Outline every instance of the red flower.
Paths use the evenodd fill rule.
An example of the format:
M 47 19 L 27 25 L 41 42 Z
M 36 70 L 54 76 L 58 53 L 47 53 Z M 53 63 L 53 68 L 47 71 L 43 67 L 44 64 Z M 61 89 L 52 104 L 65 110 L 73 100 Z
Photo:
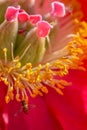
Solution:
M 9 105 L 5 106 L 4 97 L 6 89 L 2 89 L 3 85 L 1 82 L 0 88 L 1 92 L 0 93 L 0 117 L 0 130 L 23 130 L 25 129 L 28 130 L 71 130 L 86 130 L 87 128 L 87 104 L 87 71 L 75 70 L 70 70 L 70 71 L 69 75 L 64 78 L 72 82 L 72 86 L 66 87 L 64 90 L 64 94 L 63 96 L 59 95 L 54 91 L 50 89 L 48 94 L 46 96 L 42 97 L 38 97 L 35 99 L 30 98 L 29 103 L 30 105 L 31 103 L 30 110 L 30 111 L 28 115 L 26 115 L 22 112 L 20 112 L 21 108 L 21 103 L 20 105 L 15 101 L 11 102 Z M 83 18 L 86 19 L 86 4 L 87 4 L 86 0 L 81 0 L 83 1 L 80 1 L 82 5 L 82 9 L 84 13 L 85 17 Z M 87 70 L 87 61 L 84 61 L 84 65 L 86 68 Z M 7 128 L 7 126 L 6 121 L 8 124 L 8 129 Z M 9 118 L 8 119 L 8 120 L 5 119 Z M 33 106 L 34 104 L 34 108 Z

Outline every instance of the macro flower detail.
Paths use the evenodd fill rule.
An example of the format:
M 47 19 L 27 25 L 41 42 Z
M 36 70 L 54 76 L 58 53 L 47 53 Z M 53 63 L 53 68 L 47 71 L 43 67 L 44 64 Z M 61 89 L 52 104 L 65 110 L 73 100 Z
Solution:
M 18 8 L 12 7 L 14 6 L 9 6 L 6 11 L 5 16 L 6 20 L 12 22 L 10 21 L 14 21 L 17 17 L 19 19 L 17 20 L 21 23 L 23 23 L 29 20 L 29 16 L 24 10 L 20 10 L 20 5 Z
M 72 16 L 68 10 L 65 14 L 65 4 L 61 2 L 57 2 L 55 1 L 50 4 L 51 10 L 52 8 L 50 15 L 46 14 L 40 15 L 42 14 L 35 14 L 32 6 L 30 7 L 31 11 L 27 10 L 25 12 L 24 5 L 21 0 L 18 0 L 15 6 L 15 2 L 12 3 L 12 6 L 8 6 L 5 13 L 5 18 L 3 22 L 1 23 L 0 28 L 0 82 L 3 82 L 7 88 L 7 92 L 5 98 L 6 103 L 8 103 L 12 100 L 16 99 L 19 102 L 25 102 L 27 105 L 28 103 L 29 94 L 31 97 L 35 97 L 38 95 L 43 96 L 43 95 L 48 93 L 48 89 L 53 88 L 58 94 L 63 95 L 63 90 L 65 86 L 70 86 L 72 82 L 68 82 L 62 78 L 64 77 L 64 76 L 69 74 L 69 70 L 72 69 L 77 69 L 86 70 L 83 66 L 83 60 L 86 59 L 87 51 L 86 53 L 87 47 L 87 23 L 85 22 L 80 21 L 79 15 L 75 14 L 75 10 L 73 15 Z M 58 37 L 58 39 L 56 42 L 56 37 Z M 57 18 L 57 17 L 62 17 L 58 19 Z M 64 43 L 63 47 L 61 44 Z M 77 15 L 77 20 L 76 18 Z M 60 48 L 58 47 L 61 46 Z

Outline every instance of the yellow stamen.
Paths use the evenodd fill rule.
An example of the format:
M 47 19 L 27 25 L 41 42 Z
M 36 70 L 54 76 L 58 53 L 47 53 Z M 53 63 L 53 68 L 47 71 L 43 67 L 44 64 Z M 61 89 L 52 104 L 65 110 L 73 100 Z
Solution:
M 76 20 L 76 24 L 78 24 L 78 27 L 71 41 L 63 48 L 63 52 L 62 51 L 60 52 L 64 53 L 62 57 L 60 54 L 57 59 L 43 65 L 39 64 L 38 66 L 33 68 L 32 64 L 31 63 L 27 63 L 25 66 L 21 66 L 20 58 L 18 57 L 14 57 L 13 55 L 12 61 L 7 61 L 7 50 L 5 47 L 3 50 L 5 56 L 5 60 L 4 61 L 0 60 L 0 81 L 2 81 L 8 86 L 7 93 L 6 98 L 5 96 L 6 103 L 10 102 L 11 99 L 12 101 L 15 97 L 17 101 L 21 101 L 23 100 L 27 102 L 28 102 L 28 98 L 27 91 L 29 92 L 30 96 L 35 97 L 38 95 L 43 96 L 44 93 L 48 93 L 48 89 L 46 88 L 50 87 L 54 89 L 58 93 L 62 95 L 63 95 L 62 88 L 63 90 L 65 86 L 69 86 L 71 84 L 64 80 L 58 79 L 59 76 L 60 78 L 68 74 L 69 73 L 69 69 L 80 69 L 84 70 L 84 68 L 82 66 L 82 62 L 86 57 L 87 59 L 87 23 L 83 22 L 80 22 Z M 16 93 L 13 92 L 15 91 Z
M 10 101 L 10 98 L 7 94 L 5 97 L 6 104 L 7 103 L 11 102 Z
M 4 48 L 3 51 L 4 53 L 5 63 L 7 63 L 7 48 Z

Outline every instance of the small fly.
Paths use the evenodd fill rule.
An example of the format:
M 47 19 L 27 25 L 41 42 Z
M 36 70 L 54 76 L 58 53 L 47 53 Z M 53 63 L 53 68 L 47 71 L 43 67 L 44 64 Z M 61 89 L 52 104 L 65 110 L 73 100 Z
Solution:
M 23 112 L 25 113 L 23 114 L 29 114 L 29 113 L 32 109 L 36 107 L 36 105 L 26 103 L 26 101 L 24 100 L 22 100 L 21 103 L 22 104 L 21 109 L 20 109 L 13 115 L 16 116 L 20 113 Z
M 29 112 L 29 104 L 25 102 L 27 101 L 23 100 L 21 101 L 22 105 L 22 109 L 25 114 L 28 114 Z

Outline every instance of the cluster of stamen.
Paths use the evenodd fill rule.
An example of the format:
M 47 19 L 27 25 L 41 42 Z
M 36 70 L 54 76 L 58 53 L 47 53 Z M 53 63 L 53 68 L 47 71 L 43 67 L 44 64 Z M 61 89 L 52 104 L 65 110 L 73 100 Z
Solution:
M 28 101 L 27 91 L 28 93 L 29 91 L 30 96 L 34 97 L 38 95 L 43 96 L 43 93 L 48 93 L 48 91 L 47 87 L 49 86 L 55 89 L 58 93 L 63 94 L 61 90 L 62 89 L 65 87 L 62 85 L 68 85 L 68 83 L 67 82 L 63 80 L 59 80 L 59 81 L 56 79 L 53 80 L 53 76 L 55 75 L 54 71 L 51 69 L 51 65 L 48 63 L 44 66 L 38 65 L 38 67 L 36 68 L 32 68 L 32 64 L 31 63 L 27 63 L 25 66 L 21 66 L 21 64 L 18 57 L 17 57 L 10 62 L 6 62 L 6 58 L 5 57 L 5 61 L 0 61 L 1 62 L 0 67 L 0 80 L 4 82 L 6 86 L 8 86 L 7 90 L 7 94 L 5 98 L 7 104 L 10 100 L 13 100 L 14 98 L 15 97 L 17 101 L 21 101 L 24 100 Z M 4 55 L 6 56 L 7 52 L 6 48 L 4 48 L 3 51 L 4 51 Z
M 84 69 L 82 66 L 82 62 L 86 56 L 87 44 L 87 25 L 85 22 L 79 23 L 81 22 L 75 21 L 78 23 L 79 29 L 77 33 L 74 36 L 71 42 L 64 48 L 63 49 L 63 53 L 66 52 L 64 56 L 59 58 L 56 60 L 50 62 L 43 65 L 40 64 L 36 67 L 32 67 L 32 64 L 30 63 L 26 63 L 26 65 L 22 66 L 21 65 L 20 59 L 21 58 L 17 57 L 14 58 L 12 54 L 12 61 L 9 62 L 7 59 L 7 50 L 5 47 L 3 50 L 4 55 L 5 59 L 3 60 L 4 61 L 0 60 L 0 80 L 4 82 L 5 85 L 6 83 L 7 89 L 7 93 L 5 98 L 6 102 L 7 103 L 15 98 L 16 98 L 17 101 L 21 101 L 23 100 L 28 101 L 28 94 L 29 92 L 30 96 L 35 97 L 38 95 L 43 96 L 43 93 L 48 93 L 48 87 L 50 87 L 56 90 L 59 94 L 63 95 L 63 92 L 60 90 L 63 89 L 65 85 L 66 86 L 70 85 L 71 84 L 66 81 L 61 79 L 58 79 L 58 77 L 63 77 L 63 76 L 68 74 L 69 69 Z

